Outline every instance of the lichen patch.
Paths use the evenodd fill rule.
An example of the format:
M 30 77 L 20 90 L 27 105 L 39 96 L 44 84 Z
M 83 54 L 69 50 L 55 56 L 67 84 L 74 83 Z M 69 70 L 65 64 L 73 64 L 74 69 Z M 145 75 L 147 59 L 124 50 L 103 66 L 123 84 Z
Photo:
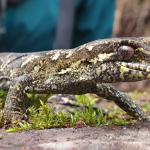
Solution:
M 58 51 L 52 56 L 52 60 L 56 60 L 60 57 L 61 53 L 62 52 Z

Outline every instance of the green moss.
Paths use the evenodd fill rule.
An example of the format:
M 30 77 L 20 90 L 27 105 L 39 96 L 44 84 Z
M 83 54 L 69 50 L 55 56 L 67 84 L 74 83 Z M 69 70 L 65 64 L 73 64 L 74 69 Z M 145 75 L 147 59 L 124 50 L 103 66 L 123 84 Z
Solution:
M 21 122 L 17 125 L 19 126 L 15 126 L 13 127 L 8 129 L 7 132 L 18 132 L 27 131 L 33 129 L 31 125 L 32 124 L 30 124 L 26 122 L 27 123 L 21 123 Z
M 95 103 L 97 102 L 94 98 L 87 95 L 76 95 L 77 102 L 75 103 L 80 106 L 81 106 L 81 109 L 75 109 L 70 113 L 58 112 L 60 113 L 55 113 L 55 108 L 46 104 L 47 100 L 50 95 L 38 94 L 27 94 L 30 99 L 33 106 L 33 107 L 29 108 L 29 114 L 28 118 L 29 118 L 28 122 L 19 123 L 15 126 L 7 130 L 10 132 L 14 132 L 25 131 L 33 129 L 57 128 L 76 127 L 76 128 L 86 126 L 97 126 L 102 124 L 105 125 L 127 125 L 131 123 L 133 123 L 133 119 L 127 115 L 126 114 L 126 113 L 117 107 L 116 106 L 113 110 L 112 108 L 117 105 L 115 105 L 111 106 L 110 112 L 108 115 L 104 115 L 103 111 L 98 109 L 95 109 Z M 4 105 L 4 99 L 6 98 L 6 94 L 7 93 L 4 92 L 0 93 L 0 100 L 1 111 Z M 150 110 L 150 104 L 146 104 L 143 106 L 145 110 Z M 3 121 L 2 113 L 0 113 L 1 122 Z M 137 96 L 135 93 L 134 94 Z
M 131 122 L 130 121 L 119 118 L 113 118 L 109 123 L 109 125 L 116 125 L 123 126 L 131 124 Z
M 91 97 L 85 94 L 83 95 L 77 95 L 75 96 L 77 100 L 77 104 L 81 106 L 94 106 L 95 104 L 95 100 Z
M 7 131 L 12 132 L 26 131 L 32 129 L 44 129 L 49 128 L 74 127 L 78 126 L 79 124 L 93 126 L 106 123 L 106 118 L 103 114 L 102 111 L 96 111 L 91 107 L 85 108 L 85 109 L 81 111 L 79 110 L 77 111 L 73 114 L 69 115 L 65 113 L 61 112 L 60 111 L 57 115 L 55 112 L 53 107 L 49 106 L 41 101 L 41 106 L 37 109 L 34 108 L 36 107 L 31 107 L 29 111 L 30 112 L 29 119 L 29 123 L 19 123 L 19 126 L 8 129 Z

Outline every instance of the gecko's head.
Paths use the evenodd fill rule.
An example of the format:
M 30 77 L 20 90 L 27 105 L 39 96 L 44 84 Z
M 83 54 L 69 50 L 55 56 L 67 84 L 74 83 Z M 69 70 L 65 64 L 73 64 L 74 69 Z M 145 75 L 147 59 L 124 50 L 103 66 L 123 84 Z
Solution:
M 131 81 L 135 81 L 147 79 L 150 79 L 150 37 L 144 37 L 142 38 L 129 38 L 117 39 L 105 41 L 103 48 L 103 53 L 100 53 L 99 56 L 98 56 L 102 63 L 101 63 L 100 67 L 102 71 L 101 73 L 105 75 L 103 79 L 101 80 L 105 81 L 112 82 L 117 82 L 123 81 L 121 82 L 127 81 L 127 82 Z

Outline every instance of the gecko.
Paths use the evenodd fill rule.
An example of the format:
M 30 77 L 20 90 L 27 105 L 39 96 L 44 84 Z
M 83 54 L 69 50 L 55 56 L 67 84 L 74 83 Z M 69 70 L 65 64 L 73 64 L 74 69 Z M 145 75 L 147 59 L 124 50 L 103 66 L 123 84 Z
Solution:
M 111 83 L 122 82 L 134 82 L 142 80 L 150 79 L 150 37 L 130 37 L 128 38 L 113 38 L 93 41 L 71 49 L 64 49 L 26 53 L 0 53 L 0 88 L 8 91 L 3 111 L 5 124 L 13 124 L 24 119 L 29 102 L 27 95 L 27 93 L 40 93 L 45 94 L 49 93 L 56 94 L 69 94 L 78 95 L 88 93 L 93 93 L 108 100 L 113 101 L 123 110 L 128 114 L 137 119 L 144 120 L 147 118 L 142 108 L 133 102 L 131 98 L 111 85 Z

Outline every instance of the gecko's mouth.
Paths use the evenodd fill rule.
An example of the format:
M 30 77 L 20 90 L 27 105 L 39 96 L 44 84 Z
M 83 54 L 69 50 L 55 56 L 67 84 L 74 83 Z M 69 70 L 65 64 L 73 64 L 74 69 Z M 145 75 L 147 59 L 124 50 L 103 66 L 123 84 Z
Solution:
M 120 67 L 120 77 L 121 79 L 125 79 L 129 81 L 136 81 L 146 79 L 150 79 L 150 64 L 135 63 L 131 62 L 133 63 L 129 62 L 130 63 L 126 62 L 117 62 L 117 63 Z
M 123 67 L 130 68 L 128 69 L 140 71 L 148 73 L 150 73 L 150 64 L 134 63 L 121 62 L 120 65 Z

